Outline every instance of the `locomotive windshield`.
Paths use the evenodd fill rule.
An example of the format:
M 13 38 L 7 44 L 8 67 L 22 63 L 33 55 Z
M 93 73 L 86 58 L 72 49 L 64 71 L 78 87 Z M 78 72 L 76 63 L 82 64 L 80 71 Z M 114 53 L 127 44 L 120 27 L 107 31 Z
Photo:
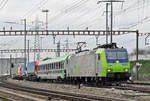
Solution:
M 110 49 L 108 50 L 107 48 L 106 52 L 106 56 L 107 60 L 128 60 L 128 55 L 126 50 L 124 49 L 114 50 Z
M 120 59 L 128 59 L 128 57 L 127 52 L 117 52 L 117 58 Z

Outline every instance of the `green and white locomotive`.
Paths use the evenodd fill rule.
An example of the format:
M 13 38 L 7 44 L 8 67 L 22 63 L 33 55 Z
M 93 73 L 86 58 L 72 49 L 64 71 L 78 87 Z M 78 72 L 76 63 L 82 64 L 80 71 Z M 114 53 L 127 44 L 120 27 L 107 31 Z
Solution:
M 76 53 L 78 54 L 73 54 L 63 57 L 64 58 L 49 59 L 45 61 L 40 61 L 38 65 L 38 78 L 45 79 L 59 80 L 68 82 L 81 83 L 102 83 L 107 81 L 111 82 L 126 81 L 129 79 L 130 75 L 130 64 L 129 62 L 127 50 L 124 48 L 120 48 L 116 47 L 116 44 L 109 44 L 111 45 L 106 45 L 100 46 L 97 48 L 91 51 L 87 51 Z

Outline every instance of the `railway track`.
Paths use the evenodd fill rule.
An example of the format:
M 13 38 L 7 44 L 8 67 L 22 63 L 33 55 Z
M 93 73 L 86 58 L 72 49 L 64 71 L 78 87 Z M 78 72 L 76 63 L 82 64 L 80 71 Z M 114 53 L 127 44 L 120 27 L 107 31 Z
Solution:
M 122 99 L 109 97 L 103 96 L 87 95 L 85 95 L 77 93 L 70 93 L 66 92 L 54 91 L 47 90 L 34 88 L 21 86 L 19 85 L 12 84 L 5 81 L 2 81 L 0 84 L 0 86 L 6 88 L 20 91 L 25 92 L 31 93 L 39 95 L 46 96 L 48 101 L 49 100 L 50 100 L 54 98 L 58 98 L 71 101 L 80 101 L 78 100 L 83 101 L 129 101 L 126 99 Z
M 139 85 L 143 85 L 150 86 L 150 83 L 126 83 L 128 84 Z
M 115 89 L 121 89 L 121 90 L 133 90 L 133 91 L 138 91 L 138 92 L 147 93 L 150 94 L 150 87 L 148 88 L 147 87 L 143 87 L 143 84 L 138 84 L 138 87 L 137 86 L 135 86 L 136 84 L 135 83 L 134 84 L 123 84 L 119 86 L 107 86 L 107 88 L 115 88 Z M 141 86 L 140 85 L 141 85 Z M 150 85 L 149 85 L 150 86 Z
M 3 90 L 1 87 L 0 96 L 0 101 L 2 100 L 3 101 L 36 101 L 31 99 L 30 99 L 26 97 L 21 96 L 20 97 L 18 93 L 9 91 L 8 89 L 6 92 L 6 88 L 3 92 L 2 90 Z

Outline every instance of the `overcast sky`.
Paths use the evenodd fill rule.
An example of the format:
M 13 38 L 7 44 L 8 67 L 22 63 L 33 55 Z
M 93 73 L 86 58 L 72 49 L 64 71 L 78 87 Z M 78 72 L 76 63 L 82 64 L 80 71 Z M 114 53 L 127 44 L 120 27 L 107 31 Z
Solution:
M 23 29 L 23 27 L 21 20 L 22 19 L 27 18 L 28 28 L 29 29 L 33 27 L 30 27 L 36 25 L 32 22 L 34 22 L 38 20 L 44 24 L 40 24 L 40 28 L 43 29 L 45 28 L 45 13 L 42 13 L 42 9 L 49 9 L 48 20 L 49 18 L 49 29 L 67 29 L 68 26 L 71 29 L 84 29 L 87 27 L 90 29 L 105 29 L 105 3 L 96 4 L 100 0 L 0 0 L 0 31 L 5 26 L 8 30 L 12 25 L 13 29 Z M 150 18 L 150 0 L 123 0 L 126 2 L 122 3 L 114 3 L 114 29 L 120 29 L 137 30 L 137 29 L 141 32 L 150 32 L 149 25 L 150 27 L 150 22 L 149 24 Z M 4 39 L 4 37 L 0 37 L 0 43 L 2 48 L 0 49 L 19 48 L 23 48 L 23 37 L 8 37 L 9 40 Z M 114 42 L 118 42 L 119 46 L 123 46 L 127 48 L 131 53 L 134 48 L 135 48 L 135 36 L 129 34 L 125 36 L 116 37 L 114 38 Z M 75 47 L 75 43 L 78 41 L 87 41 L 87 47 L 90 48 L 94 48 L 95 46 L 95 37 L 75 37 L 77 38 L 69 37 L 57 37 L 56 40 L 56 43 L 59 39 L 63 44 L 66 39 L 69 39 L 69 43 L 74 44 L 69 46 Z M 45 36 L 43 40 L 43 48 L 56 48 L 56 45 L 52 44 L 53 40 L 51 36 Z M 149 47 L 144 45 L 144 38 L 147 36 L 142 36 L 144 37 L 140 37 L 140 48 L 144 48 Z M 100 36 L 99 41 L 100 45 L 105 43 L 105 37 L 101 37 Z M 34 37 L 27 37 L 29 38 L 31 43 L 31 47 L 33 47 L 34 41 Z M 16 24 L 5 23 L 7 22 L 15 22 Z

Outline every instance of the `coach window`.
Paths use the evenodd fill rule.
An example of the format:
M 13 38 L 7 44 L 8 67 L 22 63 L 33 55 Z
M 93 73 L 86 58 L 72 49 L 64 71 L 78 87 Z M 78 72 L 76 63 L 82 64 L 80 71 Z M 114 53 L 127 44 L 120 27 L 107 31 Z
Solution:
M 57 62 L 57 69 L 59 69 L 59 62 Z
M 52 69 L 54 69 L 54 63 L 52 63 Z
M 48 67 L 47 69 L 48 65 L 46 63 L 46 69 L 44 70 L 48 70 Z
M 42 70 L 42 66 L 39 67 L 40 71 Z
M 47 65 L 47 71 L 49 68 L 48 63 Z
M 43 70 L 45 70 L 45 65 L 41 66 L 43 67 Z
M 61 62 L 61 69 L 63 69 L 63 62 Z
M 54 69 L 56 69 L 56 63 L 54 63 Z
M 58 67 L 58 63 L 56 63 L 56 70 Z
M 37 70 L 39 70 L 39 66 L 38 65 Z
M 60 70 L 62 67 L 61 63 L 62 64 L 60 61 Z
M 52 68 L 52 64 L 50 64 L 50 71 Z
M 45 70 L 47 70 L 47 65 L 45 65 Z
M 50 64 L 48 64 L 48 71 L 50 68 Z
M 39 71 L 39 66 L 37 68 Z
M 54 63 L 54 69 L 56 69 L 56 63 Z
M 58 61 L 56 64 L 56 69 L 58 69 Z
M 48 70 L 50 70 L 50 63 L 48 66 Z
M 58 62 L 58 69 L 60 69 L 60 62 Z
M 57 69 L 57 61 L 55 64 L 55 69 Z
M 50 65 L 51 67 L 50 63 L 48 66 L 48 67 L 50 71 Z
M 41 66 L 39 66 L 39 70 L 41 70 Z
M 40 70 L 42 70 L 42 66 L 40 66 Z
M 39 66 L 39 70 L 41 70 L 41 66 Z
M 53 67 L 52 65 L 52 69 L 54 69 L 54 63 L 52 63 Z
M 43 67 L 42 71 L 43 70 L 45 69 L 45 65 L 41 66 Z
M 55 63 L 53 63 L 53 70 L 55 67 Z
M 50 71 L 50 66 L 51 66 L 49 63 L 49 69 Z
M 41 70 L 43 70 L 43 64 L 41 67 Z
M 59 69 L 61 69 L 61 62 L 59 62 Z
M 47 68 L 49 69 L 49 64 L 47 64 Z
M 58 62 L 58 70 L 60 67 L 60 62 Z

